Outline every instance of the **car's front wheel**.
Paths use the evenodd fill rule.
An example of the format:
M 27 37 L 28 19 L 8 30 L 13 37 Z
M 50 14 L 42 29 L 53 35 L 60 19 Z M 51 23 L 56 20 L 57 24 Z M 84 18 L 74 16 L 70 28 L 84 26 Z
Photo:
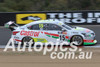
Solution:
M 77 45 L 75 46 L 82 46 L 83 44 L 83 38 L 81 36 L 77 35 L 76 35 L 71 38 L 71 42 L 77 42 Z

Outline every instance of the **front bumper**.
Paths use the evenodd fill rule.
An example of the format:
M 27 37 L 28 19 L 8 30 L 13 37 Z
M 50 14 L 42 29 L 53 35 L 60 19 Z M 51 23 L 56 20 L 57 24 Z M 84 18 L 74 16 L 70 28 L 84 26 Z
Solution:
M 83 45 L 93 45 L 97 44 L 97 40 L 92 40 L 91 42 L 89 41 L 84 41 Z

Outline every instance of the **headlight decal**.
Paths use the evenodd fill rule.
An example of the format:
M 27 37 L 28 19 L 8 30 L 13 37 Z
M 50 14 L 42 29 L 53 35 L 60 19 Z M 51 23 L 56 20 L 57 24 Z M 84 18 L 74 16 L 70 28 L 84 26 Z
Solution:
M 91 34 L 82 33 L 82 35 L 84 35 L 86 37 L 91 37 Z

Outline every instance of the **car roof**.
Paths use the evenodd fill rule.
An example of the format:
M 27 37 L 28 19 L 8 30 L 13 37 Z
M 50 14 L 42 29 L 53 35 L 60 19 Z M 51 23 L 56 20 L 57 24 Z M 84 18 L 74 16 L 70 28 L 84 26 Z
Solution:
M 38 20 L 40 21 L 35 21 L 27 24 L 24 26 L 28 26 L 36 24 L 45 23 L 50 23 L 59 25 L 63 25 L 64 23 L 60 21 L 56 20 Z

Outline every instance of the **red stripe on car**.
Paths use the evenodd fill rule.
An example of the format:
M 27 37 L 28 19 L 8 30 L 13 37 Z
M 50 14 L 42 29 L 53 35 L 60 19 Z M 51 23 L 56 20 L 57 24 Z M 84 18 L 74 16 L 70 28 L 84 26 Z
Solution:
M 19 33 L 19 31 L 15 31 L 14 30 L 13 35 L 17 35 L 15 34 Z
M 59 37 L 59 35 L 58 34 L 54 34 L 46 32 L 43 33 L 45 34 L 54 36 Z
M 84 42 L 93 42 L 95 40 L 84 40 Z
M 70 37 L 67 36 L 64 38 L 68 39 Z
M 16 41 L 21 42 L 21 40 L 15 39 Z

